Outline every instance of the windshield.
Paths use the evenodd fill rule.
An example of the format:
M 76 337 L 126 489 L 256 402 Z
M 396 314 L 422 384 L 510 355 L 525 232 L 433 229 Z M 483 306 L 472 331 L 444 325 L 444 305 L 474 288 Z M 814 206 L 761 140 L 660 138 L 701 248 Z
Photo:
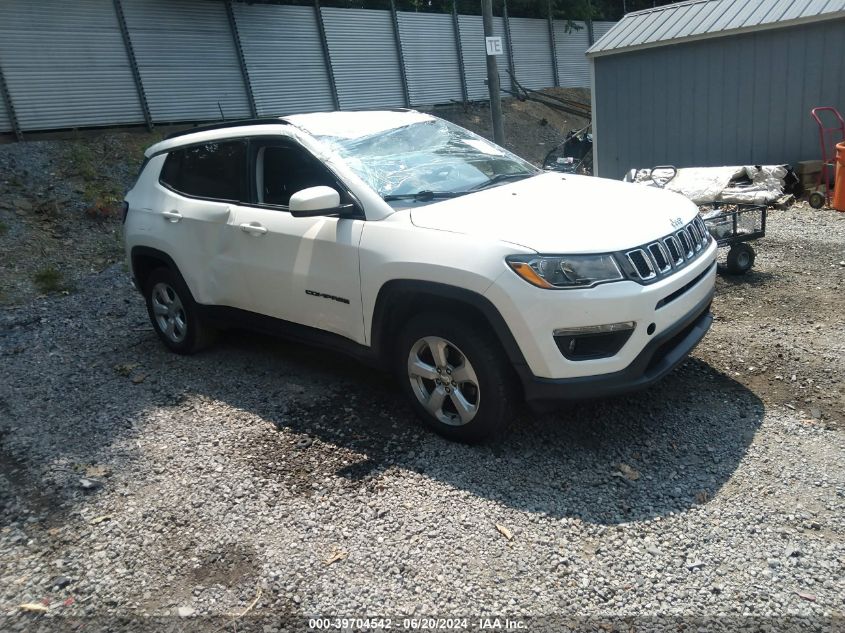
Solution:
M 356 174 L 382 196 L 390 200 L 405 196 L 411 197 L 421 193 L 460 193 L 537 174 L 539 170 L 526 161 L 475 134 L 446 121 L 418 114 L 418 119 L 410 123 L 353 137 L 327 134 L 315 136 L 341 157 Z M 426 201 L 433 198 L 422 196 L 418 201 Z

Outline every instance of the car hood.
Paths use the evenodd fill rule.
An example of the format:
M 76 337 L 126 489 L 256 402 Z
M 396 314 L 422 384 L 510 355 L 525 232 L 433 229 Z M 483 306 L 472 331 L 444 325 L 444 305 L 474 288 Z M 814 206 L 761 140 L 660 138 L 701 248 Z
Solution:
M 640 245 L 670 233 L 681 223 L 686 224 L 694 218 L 698 210 L 694 204 L 681 195 L 652 187 L 593 177 L 546 173 L 532 178 L 482 190 L 472 194 L 411 208 L 411 221 L 418 227 L 482 236 L 516 244 L 543 253 L 564 253 L 569 254 L 616 251 Z

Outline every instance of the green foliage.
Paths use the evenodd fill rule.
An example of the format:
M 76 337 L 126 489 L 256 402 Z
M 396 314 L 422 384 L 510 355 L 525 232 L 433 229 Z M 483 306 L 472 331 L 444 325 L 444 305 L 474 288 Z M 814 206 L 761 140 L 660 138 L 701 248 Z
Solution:
M 72 174 L 77 176 L 86 181 L 98 179 L 97 158 L 92 148 L 91 143 L 84 141 L 73 141 L 66 144 L 65 155 L 65 160 Z
M 58 269 L 51 265 L 48 265 L 38 270 L 33 276 L 33 280 L 37 288 L 43 293 L 47 293 L 56 292 L 69 289 L 69 286 L 65 282 L 63 275 Z
M 87 205 L 86 214 L 93 219 L 99 220 L 119 216 L 119 207 L 124 193 L 125 185 L 109 167 L 116 164 L 126 164 L 131 172 L 136 172 L 142 163 L 144 149 L 162 138 L 162 132 L 147 134 L 127 134 L 114 138 L 111 143 L 95 137 L 80 139 L 66 143 L 63 159 L 63 171 L 65 175 L 75 180 Z

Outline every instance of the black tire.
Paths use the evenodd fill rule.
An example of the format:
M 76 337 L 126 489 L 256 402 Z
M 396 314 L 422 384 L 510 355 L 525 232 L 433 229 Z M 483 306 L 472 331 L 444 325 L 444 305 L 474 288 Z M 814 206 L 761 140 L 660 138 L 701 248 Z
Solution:
M 475 443 L 497 434 L 511 418 L 516 399 L 515 376 L 497 341 L 484 328 L 442 312 L 429 312 L 415 317 L 408 322 L 399 334 L 395 348 L 396 370 L 401 386 L 414 410 L 424 423 L 439 434 L 449 439 L 469 443 Z M 426 341 L 446 343 L 445 352 L 448 362 L 439 369 L 445 369 L 436 380 L 412 375 L 410 367 L 412 355 L 432 369 L 437 367 L 431 347 Z M 443 402 L 438 415 L 422 404 L 422 398 L 433 395 L 436 389 Z M 458 401 L 475 407 L 470 419 L 463 421 L 471 413 L 463 407 L 464 416 L 458 413 Z M 469 374 L 467 382 L 457 382 Z M 461 357 L 468 361 L 468 366 L 461 362 Z M 453 368 L 456 376 L 450 376 Z
M 158 268 L 148 275 L 144 288 L 144 296 L 150 320 L 159 338 L 171 351 L 181 354 L 192 354 L 205 348 L 213 342 L 215 332 L 202 321 L 195 301 L 181 276 L 168 268 Z M 174 324 L 174 328 L 170 333 L 161 321 L 183 323 L 182 327 Z M 172 314 L 156 314 L 163 307 L 172 307 Z
M 809 195 L 809 205 L 814 209 L 820 209 L 824 206 L 825 202 L 825 195 L 819 192 L 814 192 Z
M 726 269 L 729 274 L 736 275 L 744 274 L 752 268 L 755 260 L 756 254 L 753 248 L 746 243 L 740 243 L 731 247 L 727 256 Z

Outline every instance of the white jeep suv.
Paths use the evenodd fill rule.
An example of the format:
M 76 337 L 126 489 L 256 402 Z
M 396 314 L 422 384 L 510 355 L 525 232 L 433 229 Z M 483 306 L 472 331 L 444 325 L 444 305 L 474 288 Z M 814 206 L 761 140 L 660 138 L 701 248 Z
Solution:
M 165 345 L 177 353 L 192 353 L 208 343 L 213 332 L 234 325 L 287 336 L 351 353 L 368 364 L 397 372 L 413 408 L 435 430 L 453 439 L 476 441 L 505 423 L 519 398 L 544 409 L 560 400 L 602 397 L 648 386 L 675 368 L 702 338 L 713 320 L 709 311 L 714 288 L 716 247 L 691 202 L 674 193 L 602 179 L 544 172 L 487 140 L 441 119 L 413 110 L 319 113 L 219 124 L 178 133 L 150 147 L 137 182 L 126 197 L 125 250 L 136 287 L 143 293 L 154 329 Z

